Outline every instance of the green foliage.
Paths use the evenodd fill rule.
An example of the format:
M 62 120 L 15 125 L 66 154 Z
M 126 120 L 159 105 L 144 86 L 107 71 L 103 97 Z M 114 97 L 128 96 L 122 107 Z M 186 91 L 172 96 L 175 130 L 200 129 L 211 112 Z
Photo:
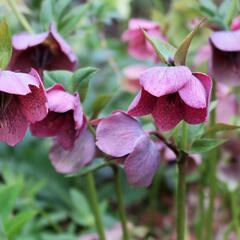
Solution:
M 227 141 L 225 140 L 218 139 L 202 138 L 204 139 L 199 139 L 193 142 L 193 144 L 191 148 L 191 153 L 200 153 L 207 152 L 221 145 Z

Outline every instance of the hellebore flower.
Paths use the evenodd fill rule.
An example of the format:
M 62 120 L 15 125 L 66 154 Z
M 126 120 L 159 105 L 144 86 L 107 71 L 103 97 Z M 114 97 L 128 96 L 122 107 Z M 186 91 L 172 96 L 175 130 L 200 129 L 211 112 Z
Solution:
M 36 34 L 32 34 L 24 32 L 14 35 L 12 40 L 13 50 L 12 58 L 9 64 L 9 69 L 14 70 L 20 70 L 24 71 L 31 67 L 33 67 L 39 71 L 40 73 L 44 70 L 56 70 L 63 69 L 72 71 L 75 67 L 78 59 L 64 39 L 60 36 L 55 27 L 52 23 L 49 28 L 49 31 L 47 32 Z
M 66 91 L 62 85 L 57 84 L 47 90 L 47 94 L 49 113 L 43 120 L 31 125 L 31 131 L 34 136 L 41 137 L 55 137 L 54 142 L 49 155 L 51 161 L 56 171 L 63 173 L 70 173 L 78 171 L 83 166 L 89 163 L 93 159 L 95 152 L 95 145 L 93 136 L 90 133 L 87 128 L 86 118 L 83 112 L 78 93 L 72 95 Z
M 140 75 L 140 84 L 142 88 L 129 107 L 128 114 L 135 116 L 141 116 L 151 114 L 160 130 L 165 131 L 170 130 L 176 126 L 181 120 L 183 120 L 190 124 L 198 124 L 207 120 L 208 112 L 208 107 L 212 83 L 211 79 L 208 75 L 201 73 L 192 73 L 189 68 L 182 66 L 176 66 L 174 67 L 153 67 L 146 70 Z
M 218 83 L 217 86 L 217 108 L 216 106 L 217 121 L 222 123 L 226 123 L 226 124 L 230 122 L 234 116 L 236 116 L 239 111 L 239 104 L 236 96 L 233 94 L 228 86 L 221 83 Z
M 234 18 L 231 24 L 231 30 L 234 31 L 239 30 L 240 28 L 240 16 L 238 16 Z
M 23 138 L 30 123 L 42 120 L 47 114 L 47 100 L 46 96 L 45 91 L 40 78 L 36 71 L 32 69 L 29 74 L 25 73 L 20 73 L 4 70 L 0 70 L 0 102 L 1 100 L 0 109 L 0 140 L 6 143 L 11 146 L 13 146 L 20 142 Z
M 117 157 L 122 157 L 126 156 L 126 160 L 124 162 L 124 169 L 126 173 L 129 184 L 137 186 L 149 186 L 155 173 L 158 169 L 160 162 L 160 153 L 157 146 L 143 130 L 137 120 L 122 112 L 116 112 L 110 116 L 101 120 L 97 127 L 96 133 L 96 137 L 97 141 L 96 144 L 100 150 L 112 156 Z
M 239 45 L 240 39 L 240 30 L 235 31 L 223 31 L 213 32 L 210 37 L 211 51 L 212 49 L 211 58 L 209 64 L 211 75 L 216 81 L 222 82 L 226 84 L 235 86 L 240 85 L 240 43 Z
M 137 59 L 142 60 L 149 58 L 154 58 L 156 61 L 157 57 L 153 48 L 149 42 L 146 39 L 142 30 L 142 29 L 147 32 L 149 36 L 158 38 L 161 40 L 165 41 L 166 37 L 162 34 L 160 25 L 154 22 L 148 20 L 142 19 L 131 19 L 129 22 L 128 26 L 128 30 L 124 32 L 122 36 L 122 40 L 129 43 L 128 50 L 129 55 Z
M 197 67 L 201 65 L 205 62 L 209 60 L 211 56 L 211 49 L 209 45 L 210 44 L 206 44 L 199 48 L 195 56 L 194 61 L 194 66 Z

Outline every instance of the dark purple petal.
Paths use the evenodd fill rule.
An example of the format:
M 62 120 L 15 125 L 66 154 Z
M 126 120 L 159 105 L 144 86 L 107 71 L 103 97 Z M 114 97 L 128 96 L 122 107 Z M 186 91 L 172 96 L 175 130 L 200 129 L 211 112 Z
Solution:
M 160 162 L 160 153 L 157 148 L 155 144 L 146 136 L 142 136 L 138 141 L 133 151 L 127 158 L 124 163 L 124 167 L 127 177 L 129 184 L 136 186 L 141 186 L 145 187 L 150 185 L 152 181 L 154 175 L 157 170 L 158 170 Z
M 137 140 L 141 137 L 145 135 L 145 134 L 140 125 L 135 119 L 126 114 L 122 112 L 118 112 L 100 121 L 96 131 L 96 137 L 97 141 L 96 144 L 100 150 L 110 155 L 117 157 L 121 157 L 128 154 L 132 152 L 136 144 Z

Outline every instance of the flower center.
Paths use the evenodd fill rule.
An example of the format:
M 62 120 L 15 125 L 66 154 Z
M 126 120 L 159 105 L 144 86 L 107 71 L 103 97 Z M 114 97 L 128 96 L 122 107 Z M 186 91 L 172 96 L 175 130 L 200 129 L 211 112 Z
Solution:
M 11 94 L 1 92 L 0 95 L 0 128 L 5 128 L 7 125 L 6 117 L 6 113 L 7 109 L 11 102 L 13 98 L 13 95 Z

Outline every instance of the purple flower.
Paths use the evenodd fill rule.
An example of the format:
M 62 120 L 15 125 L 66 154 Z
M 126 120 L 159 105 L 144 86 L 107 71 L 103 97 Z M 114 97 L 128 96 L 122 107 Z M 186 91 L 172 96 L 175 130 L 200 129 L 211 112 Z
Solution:
M 43 70 L 54 70 L 63 69 L 72 71 L 75 67 L 78 59 L 64 39 L 60 36 L 55 27 L 55 25 L 51 24 L 48 32 L 37 34 L 32 34 L 24 32 L 14 35 L 12 40 L 13 48 L 13 53 L 12 58 L 9 65 L 9 69 L 14 70 L 20 70 L 24 71 L 32 67 L 36 68 L 41 74 Z
M 89 163 L 93 159 L 95 152 L 95 145 L 93 136 L 90 133 L 87 128 L 86 118 L 83 112 L 78 93 L 72 95 L 66 91 L 62 85 L 57 84 L 47 90 L 47 94 L 49 113 L 44 119 L 31 125 L 31 131 L 34 136 L 41 137 L 55 137 L 54 142 L 49 155 L 51 161 L 56 171 L 63 173 L 70 173 L 78 171 L 82 167 Z
M 48 111 L 46 102 L 47 102 L 45 91 L 40 78 L 36 71 L 32 69 L 29 74 L 25 73 L 19 73 L 8 71 L 0 70 L 0 75 L 0 140 L 6 143 L 11 146 L 13 146 L 20 142 L 23 138 L 30 123 L 42 120 L 46 116 Z
M 97 127 L 96 136 L 97 141 L 96 144 L 100 150 L 112 156 L 117 157 L 122 157 L 126 156 L 126 160 L 124 162 L 124 169 L 126 173 L 128 181 L 131 185 L 140 186 L 146 186 L 150 185 L 153 177 L 155 173 L 158 169 L 160 162 L 160 153 L 157 146 L 149 137 L 143 130 L 140 125 L 136 120 L 125 113 L 121 112 L 116 112 L 110 116 L 101 120 Z
M 170 130 L 176 126 L 181 120 L 183 120 L 191 124 L 198 124 L 207 120 L 208 112 L 208 107 L 212 83 L 211 79 L 208 75 L 201 73 L 192 73 L 189 68 L 182 66 L 176 66 L 174 67 L 154 67 L 144 71 L 140 76 L 140 84 L 142 88 L 138 95 L 134 99 L 128 110 L 128 113 L 133 116 L 140 116 L 150 114 L 154 117 L 156 123 L 160 130 L 165 131 Z
M 124 32 L 122 36 L 122 40 L 129 43 L 128 50 L 129 55 L 137 59 L 143 60 L 148 58 L 152 58 L 157 59 L 157 57 L 153 48 L 149 42 L 146 39 L 142 30 L 143 28 L 150 36 L 158 38 L 162 40 L 166 41 L 166 37 L 162 34 L 161 30 L 160 25 L 154 22 L 148 20 L 142 19 L 131 19 L 129 22 L 128 26 L 128 30 Z
M 217 81 L 219 81 L 229 85 L 234 85 L 232 86 L 240 85 L 240 70 L 239 72 L 240 64 L 240 30 L 235 31 L 223 31 L 213 32 L 210 37 L 210 41 L 212 52 L 210 61 L 209 66 L 212 77 Z
M 240 16 L 238 16 L 234 18 L 231 24 L 231 30 L 234 31 L 239 30 L 240 28 Z

